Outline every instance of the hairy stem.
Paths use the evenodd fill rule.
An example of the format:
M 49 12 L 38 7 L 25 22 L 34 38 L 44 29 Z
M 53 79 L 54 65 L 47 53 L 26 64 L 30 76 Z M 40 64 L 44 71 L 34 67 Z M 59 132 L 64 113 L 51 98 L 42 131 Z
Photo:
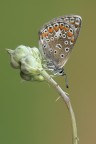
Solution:
M 72 132 L 73 140 L 73 144 L 78 144 L 77 130 L 75 117 L 74 112 L 72 108 L 72 106 L 69 98 L 66 94 L 61 88 L 52 78 L 53 77 L 49 77 L 51 76 L 44 70 L 40 71 L 41 75 L 52 85 L 53 85 L 53 86 L 57 91 L 59 94 L 63 99 L 66 104 L 68 109 L 70 113 L 72 125 Z

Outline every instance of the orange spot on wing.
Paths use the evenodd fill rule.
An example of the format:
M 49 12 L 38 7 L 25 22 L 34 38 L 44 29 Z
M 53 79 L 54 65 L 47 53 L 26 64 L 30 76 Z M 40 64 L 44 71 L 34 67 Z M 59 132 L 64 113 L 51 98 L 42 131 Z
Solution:
M 67 34 L 68 37 L 72 37 L 73 35 L 73 33 L 69 32 Z
M 53 28 L 49 28 L 48 31 L 50 33 L 54 32 L 53 31 Z
M 70 29 L 66 27 L 62 28 L 66 31 L 68 31 Z
M 40 37 L 41 35 L 41 38 L 44 38 L 44 33 L 41 33 Z
M 59 26 L 60 30 L 63 30 L 65 28 L 63 27 L 65 26 L 61 25 Z
M 71 42 L 74 42 L 75 41 L 74 36 L 71 38 Z
M 48 32 L 43 33 L 45 32 L 43 32 L 40 36 L 42 37 L 40 38 L 43 38 L 47 36 L 48 36 Z
M 45 35 L 45 37 L 48 36 L 48 32 L 46 32 Z
M 57 31 L 59 30 L 59 26 L 54 26 L 54 30 Z

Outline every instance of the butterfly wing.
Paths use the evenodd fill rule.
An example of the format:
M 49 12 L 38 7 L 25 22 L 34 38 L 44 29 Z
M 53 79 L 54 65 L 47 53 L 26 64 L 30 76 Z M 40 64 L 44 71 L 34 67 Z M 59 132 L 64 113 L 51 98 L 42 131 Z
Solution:
M 64 16 L 56 18 L 52 20 L 46 24 L 40 29 L 39 34 L 39 47 L 42 55 L 47 62 L 47 66 L 49 67 L 53 67 L 53 69 L 58 69 L 63 67 L 67 61 L 71 52 L 72 49 L 74 45 L 79 34 L 79 33 L 81 26 L 81 18 L 80 16 L 72 15 L 67 15 L 69 16 Z

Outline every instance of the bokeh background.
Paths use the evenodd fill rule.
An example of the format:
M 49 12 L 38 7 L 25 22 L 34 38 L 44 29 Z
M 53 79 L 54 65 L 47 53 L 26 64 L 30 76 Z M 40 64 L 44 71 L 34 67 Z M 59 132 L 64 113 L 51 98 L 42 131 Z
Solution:
M 19 45 L 23 44 L 31 47 L 36 46 L 38 47 L 38 30 L 42 25 L 55 17 L 68 14 L 77 14 L 81 16 L 83 20 L 81 32 L 73 51 L 71 56 L 65 67 L 65 70 L 67 74 L 70 88 L 68 89 L 65 88 L 65 82 L 63 78 L 59 77 L 55 78 L 55 79 L 65 91 L 69 93 L 71 101 L 76 117 L 80 144 L 89 144 L 96 143 L 96 42 L 96 1 L 94 0 L 87 1 L 81 0 L 46 0 L 0 0 L 0 143 L 3 144 L 65 144 L 71 144 L 72 138 L 71 132 L 72 132 L 70 116 L 66 107 L 65 103 L 60 99 L 59 101 L 55 102 L 58 96 L 55 90 L 45 82 L 22 82 L 22 81 L 19 75 L 19 71 L 11 68 L 9 62 L 10 61 L 9 56 L 6 51 L 6 47 L 7 48 L 15 49 Z

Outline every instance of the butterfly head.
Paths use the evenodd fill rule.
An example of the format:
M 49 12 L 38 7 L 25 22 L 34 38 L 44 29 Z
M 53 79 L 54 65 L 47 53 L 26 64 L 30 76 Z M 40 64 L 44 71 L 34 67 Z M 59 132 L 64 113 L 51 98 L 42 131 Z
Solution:
M 54 69 L 53 74 L 54 72 L 54 76 L 55 75 L 63 76 L 64 74 L 64 69 L 62 68 L 58 68 L 60 69 Z

